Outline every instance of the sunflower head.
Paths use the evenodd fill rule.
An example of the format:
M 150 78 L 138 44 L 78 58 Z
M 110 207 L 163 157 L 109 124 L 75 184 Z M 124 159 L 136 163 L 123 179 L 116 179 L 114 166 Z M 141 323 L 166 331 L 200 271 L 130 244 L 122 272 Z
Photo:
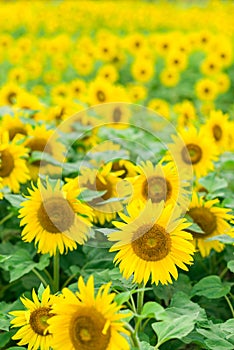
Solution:
M 53 303 L 57 301 L 57 297 L 50 294 L 50 289 L 48 285 L 42 294 L 41 299 L 39 299 L 34 289 L 33 288 L 32 295 L 32 300 L 25 297 L 20 297 L 21 301 L 25 307 L 25 310 L 19 310 L 10 312 L 14 317 L 11 321 L 13 327 L 21 327 L 12 338 L 14 340 L 20 340 L 18 343 L 19 346 L 24 345 L 28 345 L 29 348 L 33 350 L 37 350 L 39 347 L 45 350 L 50 350 L 52 343 L 52 336 L 48 329 L 49 324 L 47 323 L 52 316 L 51 312 Z
M 145 205 L 140 201 L 134 201 L 129 204 L 127 208 L 129 216 L 119 213 L 120 218 L 125 222 L 115 221 L 113 224 L 121 230 L 108 235 L 109 240 L 117 242 L 111 247 L 110 251 L 118 251 L 115 257 L 114 261 L 119 264 L 120 270 L 126 279 L 133 275 L 134 281 L 138 283 L 144 282 L 146 284 L 150 278 L 152 282 L 157 284 L 160 282 L 163 284 L 172 283 L 171 276 L 177 279 L 178 275 L 177 266 L 187 271 L 186 264 L 191 264 L 194 247 L 189 241 L 192 240 L 192 236 L 183 230 L 191 225 L 183 219 L 180 219 L 177 212 L 173 210 L 171 204 L 164 208 L 164 203 L 154 204 L 149 200 Z
M 47 179 L 46 187 L 39 179 L 36 187 L 32 184 L 32 189 L 28 189 L 29 193 L 28 200 L 22 203 L 22 207 L 19 212 L 21 220 L 21 226 L 24 226 L 22 233 L 22 239 L 27 242 L 35 241 L 38 245 L 38 252 L 45 253 L 55 254 L 58 248 L 61 254 L 68 251 L 68 249 L 73 250 L 76 246 L 76 242 L 83 244 L 86 240 L 89 233 L 91 210 L 87 205 L 81 203 L 77 198 L 79 190 L 72 189 L 67 186 L 61 187 L 59 181 L 53 187 Z
M 129 334 L 124 328 L 122 318 L 127 317 L 118 313 L 121 307 L 114 302 L 115 293 L 109 293 L 110 283 L 101 287 L 95 296 L 94 287 L 94 279 L 91 275 L 86 285 L 81 276 L 78 281 L 78 291 L 74 294 L 68 289 L 63 289 L 62 296 L 53 308 L 52 312 L 54 316 L 49 319 L 49 331 L 54 335 L 53 349 L 60 349 L 63 347 L 82 350 L 128 350 L 130 346 L 121 333 Z
M 203 197 L 198 196 L 197 192 L 193 192 L 192 201 L 189 209 L 187 214 L 188 214 L 195 224 L 199 226 L 202 232 L 197 232 L 192 230 L 188 230 L 192 233 L 194 240 L 194 245 L 200 252 L 203 257 L 208 256 L 211 250 L 213 249 L 218 252 L 222 251 L 224 247 L 222 243 L 217 240 L 209 240 L 209 238 L 224 234 L 231 234 L 232 228 L 228 222 L 233 219 L 229 209 L 218 207 L 219 201 L 218 199 L 210 200 L 206 201 Z

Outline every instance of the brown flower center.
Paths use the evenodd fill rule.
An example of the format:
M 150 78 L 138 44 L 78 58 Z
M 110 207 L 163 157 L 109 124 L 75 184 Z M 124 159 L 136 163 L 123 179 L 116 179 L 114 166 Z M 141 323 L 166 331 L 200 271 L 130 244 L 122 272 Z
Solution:
M 139 228 L 133 236 L 131 245 L 133 250 L 138 257 L 146 261 L 158 261 L 163 259 L 169 254 L 171 247 L 171 240 L 170 235 L 166 232 L 164 228 L 157 224 L 153 225 L 153 226 L 145 224 Z
M 35 333 L 40 335 L 41 336 L 45 336 L 49 334 L 48 330 L 47 332 L 46 330 L 48 326 L 47 320 L 53 315 L 51 314 L 50 313 L 50 308 L 46 307 L 42 307 L 35 310 L 31 313 L 29 322 L 31 327 Z
M 9 134 L 9 139 L 12 140 L 15 136 L 15 135 L 19 134 L 23 135 L 27 135 L 27 133 L 24 127 L 22 126 L 23 127 L 17 126 L 19 127 L 15 126 L 17 127 L 13 127 L 8 130 Z
M 198 145 L 194 144 L 190 143 L 192 144 L 187 144 L 186 147 L 183 148 L 181 153 L 183 161 L 187 164 L 196 164 L 201 160 L 202 156 L 202 151 L 200 147 Z
M 144 182 L 142 189 L 142 194 L 145 199 L 151 199 L 153 203 L 158 203 L 163 200 L 165 201 L 169 199 L 171 196 L 172 192 L 172 188 L 170 183 L 162 177 L 160 176 L 152 176 L 147 179 Z
M 96 94 L 97 97 L 100 102 L 104 102 L 106 99 L 106 97 L 103 91 L 99 90 L 98 90 Z
M 120 122 L 122 114 L 122 112 L 120 108 L 118 107 L 116 107 L 113 112 L 113 121 L 116 123 Z
M 219 141 L 222 137 L 222 130 L 220 126 L 218 125 L 214 125 L 212 129 L 213 133 L 213 135 L 216 141 Z
M 60 197 L 48 198 L 43 204 L 42 202 L 38 211 L 38 219 L 43 229 L 51 233 L 60 233 L 69 230 L 73 223 L 75 219 L 75 214 L 70 204 L 66 199 Z
M 17 94 L 14 92 L 10 92 L 7 96 L 7 100 L 9 104 L 14 104 L 15 102 L 15 101 Z
M 210 208 L 202 207 L 194 207 L 196 208 L 191 208 L 188 213 L 188 214 L 193 220 L 204 232 L 205 233 L 194 233 L 192 232 L 194 237 L 201 238 L 206 237 L 210 235 L 216 230 L 217 226 L 217 221 L 216 216 L 208 209 Z
M 106 320 L 102 314 L 92 307 L 84 307 L 75 314 L 70 323 L 69 330 L 71 340 L 73 345 L 75 349 L 80 350 L 106 350 L 109 344 L 111 336 L 111 331 L 110 326 L 107 330 L 105 334 L 103 334 L 103 330 L 107 320 Z
M 30 149 L 31 150 L 29 154 L 31 155 L 33 151 L 38 151 L 43 152 L 46 147 L 46 153 L 52 154 L 52 151 L 50 145 L 47 144 L 48 140 L 44 138 L 34 138 L 28 142 L 27 145 Z M 36 166 L 44 166 L 48 163 L 45 161 L 38 160 L 31 163 L 32 164 Z
M 128 172 L 127 169 L 124 164 L 120 165 L 119 161 L 114 161 L 116 162 L 113 162 L 111 170 L 113 172 L 119 171 L 123 171 L 123 174 L 119 176 L 120 178 L 124 179 Z
M 9 176 L 13 170 L 15 165 L 13 156 L 12 155 L 9 151 L 5 149 L 6 150 L 0 151 L 0 177 L 4 177 L 2 178 Z

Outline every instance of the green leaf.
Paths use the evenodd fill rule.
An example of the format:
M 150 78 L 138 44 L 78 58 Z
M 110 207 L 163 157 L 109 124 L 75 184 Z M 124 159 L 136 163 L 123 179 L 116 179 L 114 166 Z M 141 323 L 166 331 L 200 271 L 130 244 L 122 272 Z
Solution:
M 130 297 L 131 293 L 130 291 L 125 291 L 127 292 L 122 292 L 116 295 L 115 300 L 119 306 L 120 305 L 121 305 L 128 301 Z
M 167 341 L 171 339 L 180 339 L 188 335 L 194 328 L 196 323 L 202 323 L 206 322 L 207 318 L 204 310 L 197 304 L 189 300 L 189 296 L 182 292 L 177 292 L 173 297 L 170 307 L 156 315 L 157 320 L 162 321 L 153 324 L 152 326 L 158 337 L 158 345 L 160 345 Z
M 200 296 L 204 296 L 210 299 L 216 299 L 222 297 L 226 295 L 230 292 L 231 287 L 231 283 L 223 282 L 221 280 L 219 276 L 214 275 L 203 278 L 196 284 L 194 286 L 191 291 L 192 296 L 198 295 Z
M 9 259 L 10 257 L 11 259 L 11 255 L 0 255 L 0 263 L 2 263 Z
M 154 350 L 154 347 L 152 346 L 148 343 L 144 341 L 142 342 L 140 342 L 141 347 L 139 348 L 142 350 Z
M 21 203 L 25 201 L 26 201 L 26 197 L 25 199 L 22 195 L 16 194 L 5 194 L 4 197 L 13 207 L 19 208 L 21 207 Z
M 0 330 L 7 331 L 9 331 L 10 323 L 11 317 L 10 319 L 9 315 L 5 314 L 1 314 L 0 312 Z
M 145 318 L 150 317 L 154 317 L 161 313 L 162 312 L 164 312 L 164 308 L 159 304 L 155 302 L 149 302 L 145 303 L 142 309 L 141 315 L 145 317 Z
M 205 337 L 205 343 L 208 348 L 209 349 L 214 350 L 212 349 L 219 350 L 233 350 L 234 348 L 234 338 L 230 339 L 233 335 L 234 324 L 234 320 L 230 319 L 224 323 L 214 324 L 210 321 L 208 329 L 197 329 L 197 332 Z
M 79 196 L 79 199 L 84 200 L 82 201 L 89 202 L 93 200 L 93 199 L 102 197 L 106 192 L 106 190 L 102 191 L 96 191 L 87 189 L 83 191 L 82 192 Z
M 33 268 L 37 268 L 42 271 L 45 267 L 49 265 L 49 255 L 47 254 L 41 256 L 38 263 L 34 262 L 28 250 L 21 248 L 20 248 L 15 251 L 12 254 L 3 264 L 3 267 L 5 270 L 10 272 L 10 282 L 12 282 L 16 280 L 30 272 Z
M 40 283 L 40 285 L 38 289 L 38 294 L 39 300 L 42 300 L 42 295 L 45 289 L 42 283 Z
M 207 238 L 206 240 L 208 241 L 212 241 L 217 240 L 225 244 L 233 244 L 234 242 L 234 238 L 230 237 L 232 236 L 227 235 L 223 234 L 225 235 L 219 235 Z
M 0 343 L 3 348 L 9 341 L 10 341 L 11 337 L 15 334 L 16 330 L 11 330 L 7 332 L 0 333 Z
M 174 338 L 180 339 L 186 336 L 187 335 L 194 329 L 195 321 L 197 317 L 198 313 L 188 316 L 190 315 L 178 315 L 174 314 L 174 317 L 169 319 L 162 322 L 157 322 L 153 324 L 152 325 L 152 326 L 158 337 L 158 344 L 162 344 L 171 339 L 176 339 Z
M 227 181 L 223 178 L 219 177 L 216 173 L 211 173 L 207 175 L 207 176 L 200 179 L 199 178 L 199 183 L 207 189 L 209 193 L 213 193 L 221 189 L 223 189 L 227 187 L 228 185 Z
M 230 271 L 234 273 L 234 260 L 232 260 L 228 262 L 227 266 Z
M 38 270 L 42 271 L 43 270 L 49 265 L 50 261 L 50 255 L 48 254 L 45 254 L 41 255 L 38 264 L 37 262 L 35 266 Z

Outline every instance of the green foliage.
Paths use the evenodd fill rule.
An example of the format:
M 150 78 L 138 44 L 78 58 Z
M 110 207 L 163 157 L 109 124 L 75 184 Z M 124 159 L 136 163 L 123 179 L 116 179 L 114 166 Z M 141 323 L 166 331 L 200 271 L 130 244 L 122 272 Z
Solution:
M 231 288 L 231 287 L 234 283 L 224 282 L 223 283 L 219 277 L 220 276 L 209 276 L 202 279 L 196 284 L 194 286 L 191 292 L 192 296 L 198 295 L 200 296 L 204 296 L 211 299 L 216 299 L 222 297 L 226 295 L 230 292 Z

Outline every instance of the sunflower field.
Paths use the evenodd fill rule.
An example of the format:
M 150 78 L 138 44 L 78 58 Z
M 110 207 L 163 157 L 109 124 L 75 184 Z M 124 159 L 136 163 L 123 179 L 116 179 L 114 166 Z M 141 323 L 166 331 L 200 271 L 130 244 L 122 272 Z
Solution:
M 234 64 L 234 1 L 185 1 L 143 1 L 22 0 L 0 1 L 0 349 L 63 350 L 234 350 Z

